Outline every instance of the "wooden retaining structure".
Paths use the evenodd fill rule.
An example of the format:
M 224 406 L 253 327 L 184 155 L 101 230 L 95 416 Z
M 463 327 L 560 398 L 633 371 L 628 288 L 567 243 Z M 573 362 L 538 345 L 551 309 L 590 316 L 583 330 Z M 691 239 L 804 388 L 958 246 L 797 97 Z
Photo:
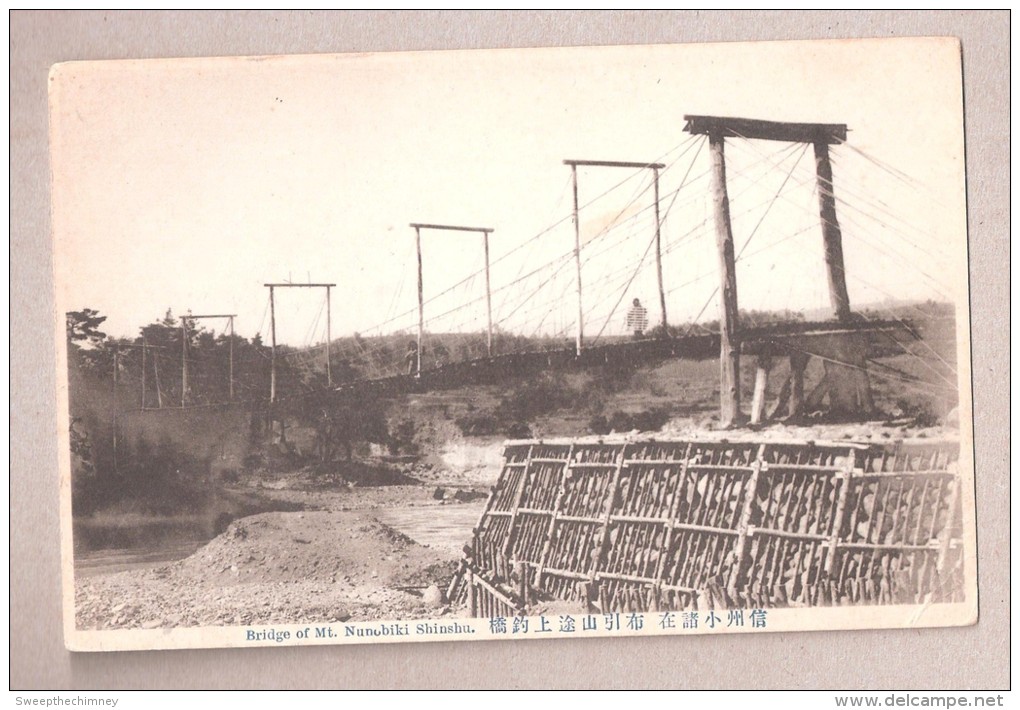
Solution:
M 507 616 L 524 613 L 536 603 L 561 600 L 599 611 L 632 611 L 886 604 L 960 601 L 963 593 L 962 544 L 957 442 L 880 445 L 845 442 L 634 441 L 625 443 L 516 441 L 506 444 L 502 471 L 448 591 L 448 598 L 466 602 L 474 616 Z

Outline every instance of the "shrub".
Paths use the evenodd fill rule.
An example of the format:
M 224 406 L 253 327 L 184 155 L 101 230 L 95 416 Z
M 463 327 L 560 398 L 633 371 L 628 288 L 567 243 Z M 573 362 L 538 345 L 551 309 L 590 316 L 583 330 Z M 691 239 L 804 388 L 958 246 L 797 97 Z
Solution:
M 409 418 L 403 418 L 396 423 L 391 429 L 388 441 L 387 446 L 391 453 L 396 454 L 400 453 L 413 454 L 418 453 L 419 448 L 416 441 L 417 427 L 414 421 Z
M 614 412 L 608 419 L 603 415 L 598 415 L 589 420 L 588 427 L 592 433 L 602 435 L 614 432 L 625 432 L 635 430 L 642 432 L 657 431 L 669 420 L 670 415 L 667 409 L 655 408 L 632 414 L 621 411 Z
M 533 433 L 529 425 L 523 422 L 515 422 L 508 427 L 506 433 L 506 437 L 513 439 L 527 439 L 533 437 Z
M 472 412 L 456 419 L 455 424 L 464 436 L 484 436 L 497 434 L 500 428 L 497 419 L 493 414 L 485 412 Z
M 941 416 L 938 414 L 936 406 L 932 400 L 927 398 L 922 398 L 914 400 L 905 398 L 899 398 L 896 403 L 897 408 L 902 412 L 903 416 L 912 418 L 917 426 L 922 427 L 928 427 L 935 426 L 941 423 Z
M 504 397 L 497 406 L 494 414 L 500 422 L 525 422 L 558 409 L 575 405 L 579 394 L 568 386 L 561 377 L 546 374 L 533 380 L 527 381 Z

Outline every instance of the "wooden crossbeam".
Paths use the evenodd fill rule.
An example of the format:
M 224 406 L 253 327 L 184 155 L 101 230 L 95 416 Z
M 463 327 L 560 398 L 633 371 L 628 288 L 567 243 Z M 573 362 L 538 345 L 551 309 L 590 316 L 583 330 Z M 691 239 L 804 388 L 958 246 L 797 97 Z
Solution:
M 477 227 L 435 224 L 421 223 L 410 223 L 410 227 L 416 229 L 427 229 L 453 231 L 458 231 L 484 233 L 490 233 L 496 231 L 492 228 L 484 227 Z
M 336 287 L 336 283 L 264 283 L 264 287 L 281 288 L 311 288 Z
M 847 126 L 842 124 L 804 123 L 779 122 L 745 118 L 699 115 L 685 115 L 686 126 L 684 130 L 693 134 L 710 135 L 722 138 L 731 137 L 804 143 L 838 144 L 845 143 L 847 136 Z
M 613 167 L 639 169 L 664 169 L 666 165 L 659 163 L 649 163 L 625 161 L 576 160 L 570 159 L 564 159 L 563 164 L 571 166 L 596 167 Z

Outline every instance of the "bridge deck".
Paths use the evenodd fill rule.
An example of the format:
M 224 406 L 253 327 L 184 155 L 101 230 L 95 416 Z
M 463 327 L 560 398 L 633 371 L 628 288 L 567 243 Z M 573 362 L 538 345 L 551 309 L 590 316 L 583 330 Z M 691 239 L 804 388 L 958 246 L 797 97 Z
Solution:
M 578 356 L 572 346 L 554 350 L 505 354 L 448 364 L 424 371 L 419 375 L 399 375 L 344 383 L 334 388 L 338 396 L 387 395 L 446 389 L 468 385 L 491 384 L 515 377 L 548 370 L 584 369 L 609 365 L 640 366 L 675 358 L 700 360 L 718 358 L 720 339 L 718 334 L 710 333 L 672 338 L 653 338 L 603 344 L 588 347 Z M 779 356 L 787 348 L 810 339 L 841 337 L 851 335 L 917 337 L 911 325 L 900 320 L 873 320 L 847 324 L 829 321 L 784 323 L 741 329 L 740 334 L 741 351 L 746 354 L 755 354 L 767 351 Z

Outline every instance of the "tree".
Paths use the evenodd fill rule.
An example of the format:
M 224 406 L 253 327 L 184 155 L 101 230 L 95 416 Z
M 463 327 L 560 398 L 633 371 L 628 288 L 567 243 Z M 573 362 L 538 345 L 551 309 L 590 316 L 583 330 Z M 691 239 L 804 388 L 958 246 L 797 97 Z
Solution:
M 315 432 L 316 447 L 320 464 L 327 464 L 334 461 L 339 449 L 343 449 L 343 459 L 349 462 L 352 458 L 355 443 L 362 441 L 383 444 L 389 441 L 389 432 L 381 404 L 376 399 L 356 396 L 342 399 L 329 390 L 318 390 L 287 403 L 287 409 L 301 424 L 312 427 Z
M 68 366 L 86 373 L 104 378 L 111 374 L 113 369 L 113 342 L 98 327 L 107 319 L 94 309 L 86 308 L 79 311 L 66 312 L 66 333 L 68 344 Z
M 67 335 L 70 342 L 77 343 L 84 342 L 93 347 L 101 343 L 108 336 L 97 328 L 106 320 L 106 316 L 101 316 L 97 310 L 86 308 L 80 311 L 73 311 L 66 313 Z

